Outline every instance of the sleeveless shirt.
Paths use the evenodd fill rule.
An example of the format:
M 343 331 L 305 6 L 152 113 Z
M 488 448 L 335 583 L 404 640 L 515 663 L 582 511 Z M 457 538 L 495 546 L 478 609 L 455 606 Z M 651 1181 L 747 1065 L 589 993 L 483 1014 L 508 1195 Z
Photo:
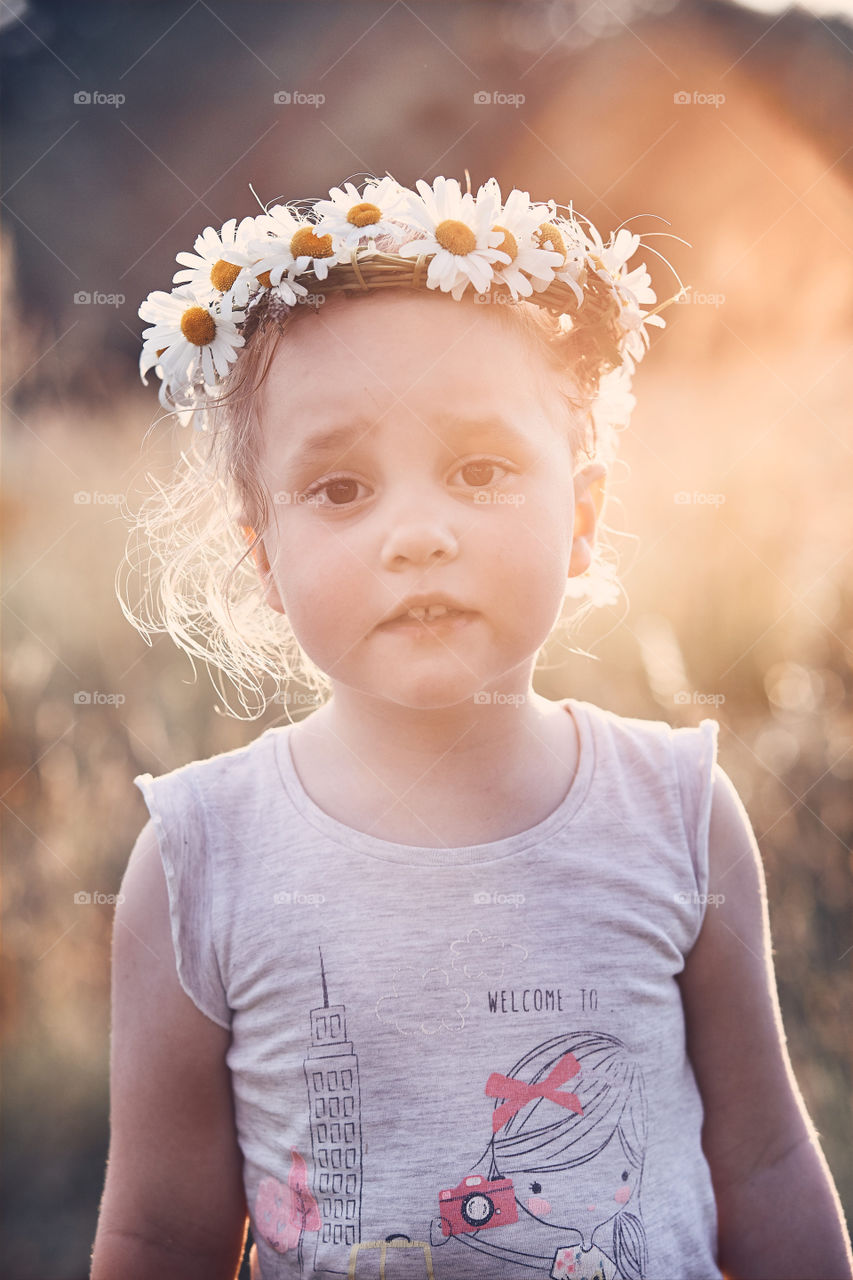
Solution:
M 168 890 L 178 980 L 199 1011 L 231 1033 L 228 1055 L 250 1224 L 263 1280 L 323 1277 L 452 1280 L 570 1276 L 582 1280 L 718 1280 L 715 1199 L 701 1141 L 703 1106 L 686 1048 L 684 1014 L 677 978 L 699 933 L 707 903 L 709 821 L 718 723 L 706 718 L 696 729 L 625 717 L 571 697 L 561 703 L 577 722 L 578 768 L 562 803 L 533 828 L 485 844 L 451 848 L 403 846 L 348 827 L 317 807 L 301 784 L 289 746 L 290 725 L 269 728 L 248 745 L 154 776 L 135 777 L 155 824 Z

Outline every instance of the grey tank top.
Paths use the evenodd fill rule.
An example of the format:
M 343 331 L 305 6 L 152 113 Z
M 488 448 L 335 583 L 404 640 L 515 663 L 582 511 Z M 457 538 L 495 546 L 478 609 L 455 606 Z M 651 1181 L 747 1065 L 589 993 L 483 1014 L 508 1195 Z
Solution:
M 718 1280 L 715 1200 L 701 1144 L 702 1102 L 686 1050 L 683 1008 L 676 979 L 700 931 L 707 900 L 708 834 L 718 723 L 707 718 L 695 729 L 624 717 L 574 698 L 561 704 L 576 719 L 580 745 L 577 773 L 561 804 L 535 827 L 493 842 L 461 848 L 412 847 L 375 838 L 332 819 L 308 797 L 293 766 L 288 726 L 269 728 L 248 745 L 154 776 L 135 777 L 154 820 L 167 881 L 177 970 L 183 988 L 203 1014 L 232 1033 L 228 1054 L 250 1223 L 263 1280 L 342 1276 L 363 1280 L 571 1277 L 583 1280 Z

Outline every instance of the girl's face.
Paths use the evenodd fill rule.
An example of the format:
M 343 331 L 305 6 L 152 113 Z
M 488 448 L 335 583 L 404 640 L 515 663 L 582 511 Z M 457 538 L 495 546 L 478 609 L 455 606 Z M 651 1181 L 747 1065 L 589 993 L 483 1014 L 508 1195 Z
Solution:
M 277 347 L 267 379 L 261 387 L 262 478 L 274 496 L 274 527 L 267 532 L 258 559 L 271 607 L 285 613 L 304 651 L 336 684 L 412 708 L 440 708 L 483 692 L 526 692 L 535 657 L 560 613 L 567 576 L 586 567 L 604 469 L 595 463 L 573 480 L 568 413 L 544 358 L 522 337 L 503 328 L 490 306 L 473 307 L 415 294 L 378 293 L 355 301 L 333 297 L 319 313 L 299 317 Z M 463 617 L 435 622 L 387 622 L 413 593 L 447 596 L 465 611 Z
M 640 1173 L 627 1158 L 617 1133 L 614 1133 L 601 1152 L 589 1162 L 564 1170 L 513 1174 L 516 1196 L 531 1215 L 550 1225 L 577 1230 L 582 1236 L 584 1249 L 590 1249 L 594 1231 L 625 1208 L 635 1193 Z

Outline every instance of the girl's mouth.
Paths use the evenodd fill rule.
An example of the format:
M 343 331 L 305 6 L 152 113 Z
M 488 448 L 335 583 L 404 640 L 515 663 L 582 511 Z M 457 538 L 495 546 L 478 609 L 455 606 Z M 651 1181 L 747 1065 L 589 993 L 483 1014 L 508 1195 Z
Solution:
M 429 609 L 414 609 L 403 615 L 382 624 L 378 629 L 382 630 L 397 631 L 415 635 L 435 635 L 451 633 L 463 628 L 478 616 L 472 612 L 446 608 L 442 605 L 440 613 L 433 607 Z

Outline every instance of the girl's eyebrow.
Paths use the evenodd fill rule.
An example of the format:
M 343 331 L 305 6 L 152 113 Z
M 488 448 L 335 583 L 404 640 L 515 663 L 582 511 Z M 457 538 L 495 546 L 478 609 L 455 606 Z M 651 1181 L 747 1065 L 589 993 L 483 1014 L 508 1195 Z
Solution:
M 508 445 L 518 448 L 531 447 L 527 436 L 498 412 L 489 415 L 465 416 L 456 412 L 441 411 L 432 416 L 430 427 L 438 437 L 445 441 L 451 436 L 458 440 L 485 435 L 499 438 Z M 354 419 L 311 435 L 289 455 L 288 465 L 310 465 L 344 453 L 376 426 L 376 420 Z

